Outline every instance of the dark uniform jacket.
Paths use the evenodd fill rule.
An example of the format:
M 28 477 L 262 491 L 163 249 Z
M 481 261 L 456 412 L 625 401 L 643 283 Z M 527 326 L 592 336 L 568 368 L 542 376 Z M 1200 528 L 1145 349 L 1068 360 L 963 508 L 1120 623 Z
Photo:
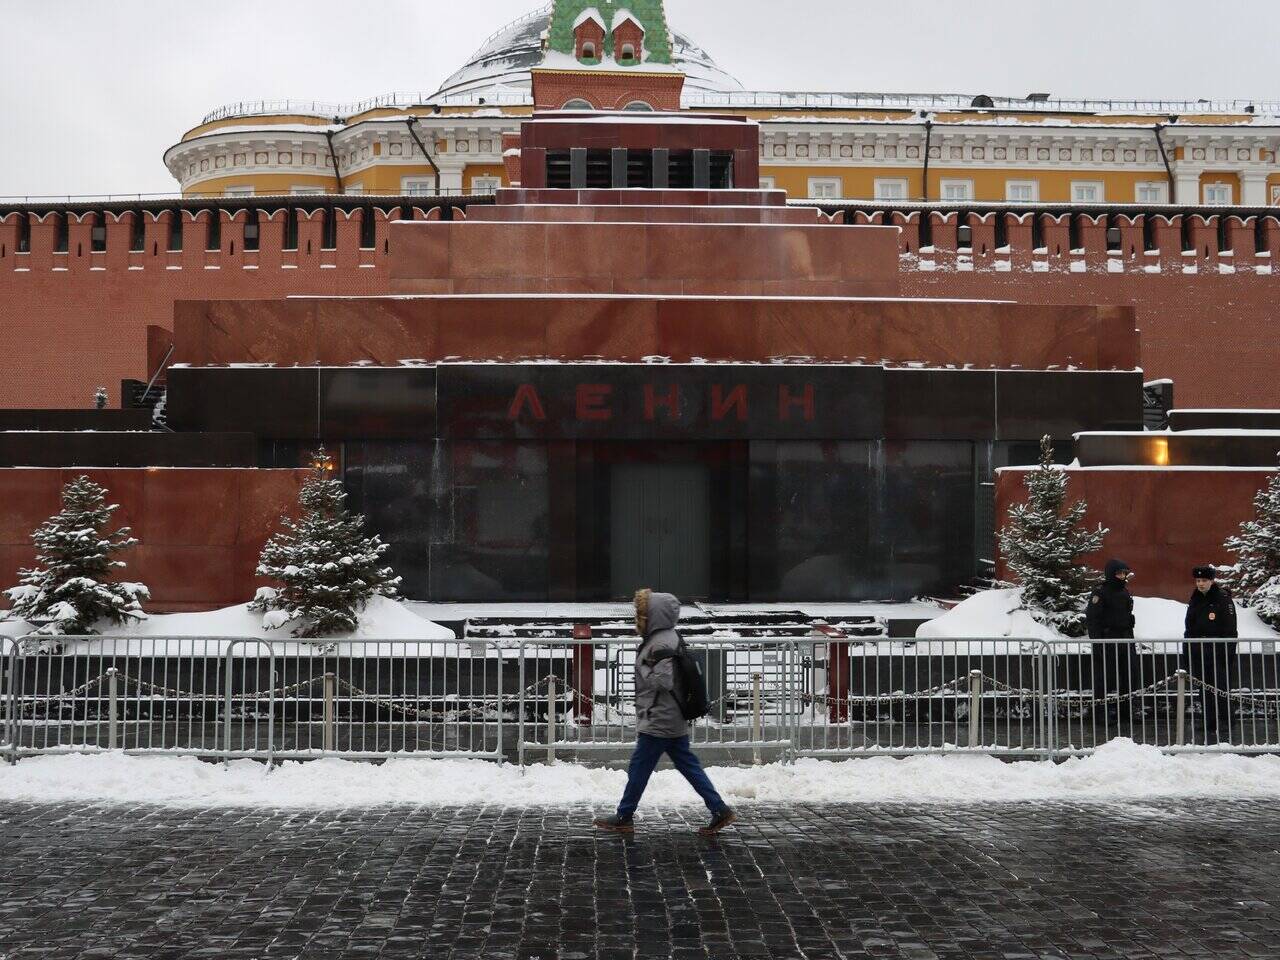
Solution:
M 1114 576 L 1122 567 L 1112 562 L 1107 565 L 1106 578 L 1091 594 L 1086 615 L 1089 638 L 1097 640 L 1120 639 L 1133 639 L 1136 622 L 1133 612 L 1134 601 L 1125 584 Z
M 1229 591 L 1215 583 L 1206 594 L 1196 590 L 1190 599 L 1186 616 L 1184 637 L 1188 639 L 1199 638 L 1238 638 L 1236 607 Z

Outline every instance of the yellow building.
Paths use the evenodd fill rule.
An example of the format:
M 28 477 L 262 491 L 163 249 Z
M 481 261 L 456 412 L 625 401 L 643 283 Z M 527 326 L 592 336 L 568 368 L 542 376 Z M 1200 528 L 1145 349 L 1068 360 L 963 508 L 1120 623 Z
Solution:
M 1035 93 L 1025 98 L 953 95 L 748 92 L 687 37 L 673 30 L 670 37 L 673 63 L 685 73 L 684 110 L 745 115 L 760 123 L 763 181 L 801 199 L 1072 204 L 1280 205 L 1280 103 L 1059 100 Z M 544 63 L 550 5 L 500 29 L 436 92 L 397 93 L 350 105 L 278 100 L 236 104 L 214 111 L 166 152 L 164 160 L 186 196 L 345 195 L 420 195 L 488 193 L 505 183 L 502 138 L 532 113 L 531 70 Z

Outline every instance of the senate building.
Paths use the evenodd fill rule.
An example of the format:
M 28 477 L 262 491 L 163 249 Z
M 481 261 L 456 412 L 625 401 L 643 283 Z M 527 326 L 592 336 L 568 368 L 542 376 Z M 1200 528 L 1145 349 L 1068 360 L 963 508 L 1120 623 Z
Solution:
M 499 29 L 434 92 L 392 93 L 344 104 L 286 100 L 231 104 L 212 111 L 165 153 L 164 162 L 187 197 L 329 194 L 384 195 L 484 193 L 512 183 L 502 141 L 536 110 L 655 110 L 738 115 L 759 123 L 762 182 L 798 199 L 1038 203 L 1082 205 L 1273 205 L 1280 202 L 1280 103 L 1237 101 L 1062 100 L 1046 92 L 1015 97 L 981 93 L 774 92 L 749 90 L 668 19 L 658 0 L 558 1 Z M 588 68 L 600 81 L 588 92 L 570 79 Z

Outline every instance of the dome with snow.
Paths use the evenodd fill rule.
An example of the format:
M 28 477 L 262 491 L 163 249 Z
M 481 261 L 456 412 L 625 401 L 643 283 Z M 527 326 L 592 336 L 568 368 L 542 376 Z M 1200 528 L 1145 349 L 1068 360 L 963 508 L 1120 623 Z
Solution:
M 494 103 L 501 103 L 503 98 L 518 95 L 528 96 L 531 88 L 531 70 L 543 61 L 542 37 L 549 28 L 552 12 L 550 4 L 507 25 L 495 33 L 470 57 L 465 65 L 446 80 L 432 99 L 442 100 L 451 96 L 487 97 Z M 672 31 L 673 65 L 687 75 L 685 90 L 696 93 L 741 91 L 743 87 L 739 81 L 720 68 L 704 50 L 678 31 Z

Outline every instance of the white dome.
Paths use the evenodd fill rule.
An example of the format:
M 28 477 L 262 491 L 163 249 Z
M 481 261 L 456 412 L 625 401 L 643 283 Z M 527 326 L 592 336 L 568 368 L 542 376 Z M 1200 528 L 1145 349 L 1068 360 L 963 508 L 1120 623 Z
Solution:
M 496 105 L 513 96 L 529 97 L 531 88 L 531 69 L 543 62 L 542 37 L 549 27 L 552 8 L 548 5 L 502 28 L 489 38 L 464 66 L 446 80 L 432 99 L 438 100 L 461 95 L 468 99 L 484 97 Z M 718 66 L 705 51 L 679 32 L 673 31 L 673 65 L 687 75 L 685 90 L 692 92 L 728 92 L 744 90 L 741 83 Z

